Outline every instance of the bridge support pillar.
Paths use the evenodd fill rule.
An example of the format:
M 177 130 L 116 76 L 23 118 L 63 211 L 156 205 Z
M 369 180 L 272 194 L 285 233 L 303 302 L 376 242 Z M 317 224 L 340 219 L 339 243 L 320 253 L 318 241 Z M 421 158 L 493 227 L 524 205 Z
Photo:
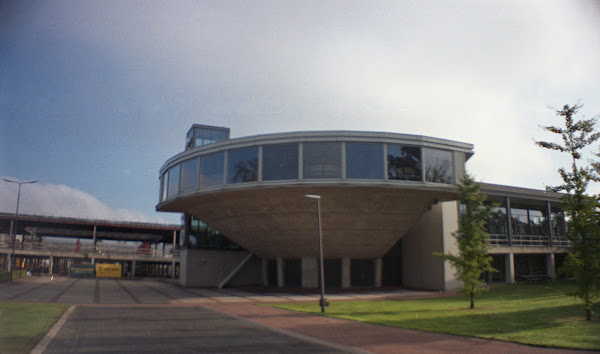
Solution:
M 7 261 L 7 269 L 10 273 L 13 269 L 13 253 L 9 253 L 6 255 Z
M 136 260 L 134 260 L 136 259 L 132 260 L 131 267 L 131 278 L 133 279 L 135 278 L 136 266 Z

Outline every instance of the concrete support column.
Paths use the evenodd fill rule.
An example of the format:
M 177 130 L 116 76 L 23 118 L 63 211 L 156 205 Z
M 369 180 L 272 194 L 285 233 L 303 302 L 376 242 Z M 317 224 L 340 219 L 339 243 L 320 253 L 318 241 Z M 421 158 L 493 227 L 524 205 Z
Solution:
M 135 278 L 136 266 L 136 260 L 134 260 L 136 259 L 132 260 L 131 267 L 131 278 L 133 279 Z
M 277 284 L 279 288 L 284 287 L 285 283 L 284 280 L 284 259 L 280 257 L 277 257 L 276 261 L 277 265 Z
M 171 254 L 172 252 L 172 279 L 175 279 L 176 277 L 176 263 L 175 259 L 176 243 L 176 238 L 177 232 L 175 229 L 173 232 L 173 238 L 172 243 L 173 241 L 172 249 Z M 163 257 L 164 255 L 164 248 L 165 244 L 163 242 Z
M 301 260 L 301 264 L 302 280 L 301 278 L 303 288 L 319 288 L 319 263 L 318 258 L 314 257 L 303 257 Z
M 350 267 L 351 263 L 351 259 L 348 257 L 343 257 L 342 260 L 342 269 L 341 273 L 342 279 L 342 288 L 349 288 L 351 285 Z
M 553 279 L 554 279 L 556 274 L 555 269 L 555 254 L 553 253 L 548 253 L 550 254 L 546 254 L 546 265 L 547 275 Z
M 514 257 L 513 253 L 510 253 L 505 255 L 505 265 L 506 279 L 506 283 L 512 284 L 515 283 L 514 261 Z
M 374 273 L 375 284 L 374 284 L 376 288 L 378 288 L 382 286 L 382 258 L 376 258 L 374 261 L 374 269 L 375 275 Z
M 54 261 L 54 257 L 52 256 L 50 256 L 49 271 L 49 275 L 53 275 L 53 269 Z

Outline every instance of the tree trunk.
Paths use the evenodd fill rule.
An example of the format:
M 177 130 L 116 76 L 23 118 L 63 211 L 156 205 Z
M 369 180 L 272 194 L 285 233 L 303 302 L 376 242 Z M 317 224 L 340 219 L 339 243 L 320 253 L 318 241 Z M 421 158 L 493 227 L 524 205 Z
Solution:
M 592 312 L 591 308 L 586 308 L 586 319 L 587 321 L 591 321 L 592 319 Z
M 470 308 L 473 309 L 474 307 L 474 295 L 472 292 L 470 295 Z

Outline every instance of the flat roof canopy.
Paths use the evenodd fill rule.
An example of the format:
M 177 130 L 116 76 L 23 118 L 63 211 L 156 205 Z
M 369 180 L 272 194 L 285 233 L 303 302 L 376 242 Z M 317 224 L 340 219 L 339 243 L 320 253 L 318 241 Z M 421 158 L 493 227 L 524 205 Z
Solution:
M 173 243 L 173 237 L 174 231 L 178 239 L 182 228 L 181 225 L 116 221 L 83 219 L 34 215 L 19 215 L 17 219 L 17 229 L 15 233 L 18 234 L 72 238 L 92 239 L 94 234 L 94 227 L 96 227 L 96 239 L 101 240 L 137 241 L 158 243 L 162 242 L 169 243 Z M 15 220 L 15 214 L 9 213 L 0 213 L 0 233 L 9 234 L 11 220 Z

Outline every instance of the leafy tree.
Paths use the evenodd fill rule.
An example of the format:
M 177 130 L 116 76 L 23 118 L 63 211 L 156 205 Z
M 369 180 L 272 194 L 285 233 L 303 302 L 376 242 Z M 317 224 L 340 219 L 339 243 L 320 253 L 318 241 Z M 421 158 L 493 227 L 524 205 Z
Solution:
M 458 202 L 463 205 L 459 218 L 459 228 L 453 235 L 457 241 L 460 254 L 456 255 L 448 253 L 434 253 L 439 257 L 450 262 L 457 271 L 458 278 L 464 283 L 462 291 L 470 300 L 470 308 L 474 308 L 474 296 L 486 288 L 486 284 L 482 277 L 485 271 L 497 271 L 491 266 L 492 257 L 488 256 L 488 245 L 487 241 L 489 237 L 485 225 L 491 209 L 490 205 L 483 205 L 488 196 L 480 192 L 480 187 L 470 175 L 466 174 L 458 188 Z
M 560 271 L 574 276 L 577 284 L 576 290 L 570 294 L 582 300 L 586 314 L 586 319 L 591 320 L 594 301 L 600 296 L 600 218 L 598 214 L 599 201 L 597 196 L 588 195 L 587 189 L 590 182 L 599 181 L 600 163 L 592 163 L 591 167 L 577 165 L 582 157 L 582 150 L 596 142 L 600 137 L 600 133 L 595 131 L 595 119 L 574 120 L 574 116 L 582 106 L 580 103 L 570 106 L 565 104 L 562 109 L 556 110 L 556 114 L 564 120 L 564 127 L 546 126 L 541 128 L 552 133 L 560 135 L 563 140 L 562 144 L 542 141 L 536 141 L 537 146 L 569 154 L 571 158 L 571 166 L 570 171 L 565 168 L 560 168 L 559 173 L 563 182 L 560 186 L 547 187 L 548 190 L 557 192 L 561 191 L 566 193 L 563 199 L 562 207 L 567 217 L 567 228 L 565 236 L 572 242 L 572 247 Z

